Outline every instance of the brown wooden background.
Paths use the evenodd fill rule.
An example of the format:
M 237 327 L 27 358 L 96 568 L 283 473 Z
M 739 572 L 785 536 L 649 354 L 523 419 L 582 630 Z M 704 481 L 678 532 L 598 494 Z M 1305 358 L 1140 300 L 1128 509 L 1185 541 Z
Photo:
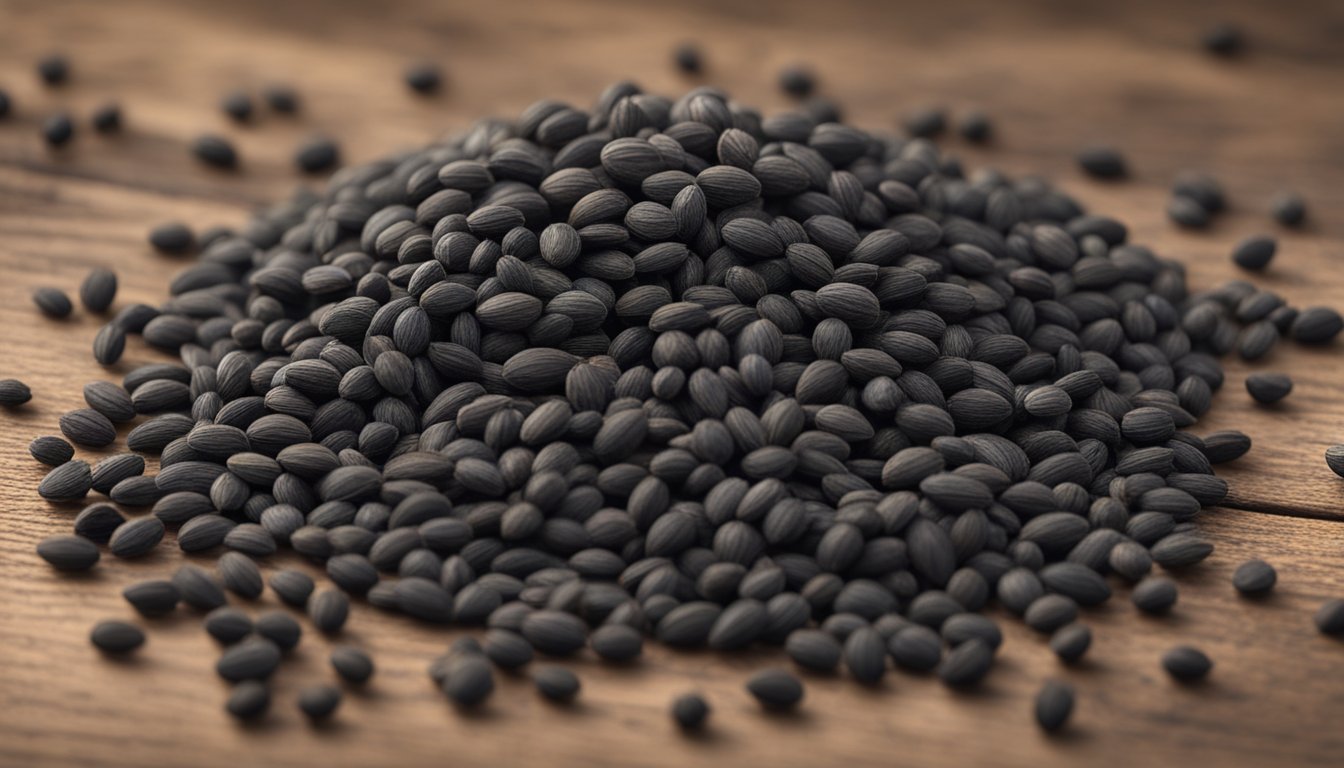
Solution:
M 367 693 L 349 696 L 334 725 L 316 730 L 303 724 L 291 701 L 301 684 L 330 677 L 324 640 L 310 636 L 277 676 L 275 711 L 261 727 L 238 727 L 221 712 L 225 688 L 211 670 L 217 650 L 187 614 L 152 626 L 148 646 L 131 663 L 106 662 L 86 642 L 96 619 L 132 616 L 118 592 L 129 582 L 170 572 L 180 558 L 170 543 L 150 562 L 105 562 L 89 578 L 59 578 L 32 553 L 37 539 L 66 530 L 77 508 L 47 506 L 33 491 L 42 473 L 24 449 L 31 436 L 55 432 L 57 415 L 79 405 L 82 383 L 157 357 L 135 342 L 119 367 L 103 372 L 88 355 L 97 318 L 52 322 L 35 313 L 27 296 L 37 284 L 74 289 L 90 266 L 113 265 L 123 281 L 118 303 L 160 301 L 178 263 L 149 253 L 143 234 L 161 220 L 241 224 L 250 210 L 300 182 L 288 163 L 294 144 L 315 131 L 341 139 L 348 161 L 364 161 L 549 95 L 588 105 L 603 85 L 622 76 L 669 94 L 689 85 L 669 66 L 669 49 L 683 38 L 701 40 L 709 63 L 705 78 L 770 111 L 787 105 L 773 85 L 779 67 L 808 61 L 854 123 L 885 129 L 912 106 L 984 107 L 994 117 L 1000 137 L 988 151 L 947 142 L 970 163 L 1049 174 L 1094 208 L 1128 220 L 1137 240 L 1187 262 L 1196 288 L 1235 276 L 1226 254 L 1239 237 L 1276 229 L 1264 211 L 1275 190 L 1297 188 L 1312 205 L 1312 226 L 1280 235 L 1280 255 L 1260 281 L 1302 305 L 1344 301 L 1344 6 L 1336 2 L 1219 3 L 1219 10 L 1161 2 L 807 2 L 404 2 L 80 2 L 0 0 L 0 83 L 17 105 L 0 126 L 0 373 L 32 384 L 34 401 L 0 416 L 0 761 L 6 765 L 800 765 L 1234 765 L 1337 764 L 1344 749 L 1344 644 L 1317 635 L 1309 616 L 1326 596 L 1344 596 L 1344 482 L 1325 469 L 1321 451 L 1344 436 L 1340 351 L 1280 347 L 1260 367 L 1292 373 L 1298 390 L 1277 408 L 1253 407 L 1241 385 L 1246 368 L 1231 361 L 1228 384 L 1200 432 L 1236 426 L 1253 435 L 1255 450 L 1224 473 L 1233 486 L 1226 508 L 1207 512 L 1204 526 L 1219 548 L 1206 566 L 1185 580 L 1176 613 L 1160 621 L 1136 615 L 1125 594 L 1087 617 L 1097 636 L 1087 664 L 1065 670 L 1033 634 L 1010 620 L 1000 662 L 982 692 L 957 696 L 930 679 L 893 674 L 879 690 L 808 676 L 808 699 L 796 717 L 762 717 L 740 686 L 751 669 L 784 660 L 765 653 L 726 657 L 653 651 L 635 669 L 613 669 L 582 659 L 583 705 L 564 711 L 540 703 L 524 680 L 503 677 L 491 705 L 475 716 L 454 712 L 430 686 L 423 669 L 450 637 L 358 606 L 344 638 L 372 650 L 380 670 Z M 1175 232 L 1162 213 L 1171 176 L 1185 167 L 1215 172 L 1228 186 L 1233 210 L 1204 235 Z M 305 98 L 300 119 L 263 115 L 253 127 L 230 126 L 215 105 L 225 91 L 290 81 Z M 1080 701 L 1069 733 L 1047 740 L 1032 723 L 1030 698 L 1048 675 L 1074 682 Z M 1136 177 L 1123 185 L 1086 181 L 1071 167 L 1073 150 L 1097 140 L 1125 149 Z M 1207 685 L 1173 686 L 1157 666 L 1160 653 L 1177 640 L 1201 645 L 1218 663 Z M 240 174 L 210 172 L 191 161 L 184 145 L 205 129 L 231 135 L 245 158 Z M 1236 563 L 1255 554 L 1280 567 L 1280 589 L 1266 602 L 1238 600 L 1227 580 Z M 704 690 L 716 710 L 706 738 L 681 739 L 665 713 L 673 695 Z M 1203 28 L 1223 18 L 1244 24 L 1253 47 L 1236 62 L 1208 58 L 1196 45 Z M 402 67 L 417 57 L 441 62 L 449 78 L 438 98 L 412 98 L 399 80 Z M 40 119 L 59 106 L 79 116 L 81 135 L 63 152 L 47 152 L 37 136 Z M 73 80 L 59 91 L 39 88 L 32 63 L 49 49 L 72 55 Z M 122 102 L 128 128 L 118 138 L 93 135 L 86 116 L 108 97 Z

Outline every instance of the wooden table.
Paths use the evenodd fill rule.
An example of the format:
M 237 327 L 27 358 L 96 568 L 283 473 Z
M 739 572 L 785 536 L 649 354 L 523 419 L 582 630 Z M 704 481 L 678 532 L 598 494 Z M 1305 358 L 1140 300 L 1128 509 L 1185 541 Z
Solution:
M 80 401 L 81 384 L 160 357 L 134 341 L 121 365 L 104 372 L 88 355 L 97 319 L 44 320 L 27 297 L 38 284 L 73 289 L 92 265 L 114 266 L 123 281 L 117 302 L 159 302 L 178 263 L 150 253 L 143 236 L 157 222 L 241 224 L 249 210 L 296 185 L 289 154 L 302 136 L 321 131 L 342 140 L 347 161 L 361 162 L 466 125 L 475 115 L 512 114 L 542 95 L 588 104 L 605 83 L 627 75 L 664 94 L 689 85 L 669 65 L 669 51 L 680 39 L 699 39 L 708 55 L 707 80 L 769 110 L 784 107 L 774 76 L 785 63 L 807 61 L 856 124 L 888 130 L 912 106 L 984 107 L 994 118 L 999 138 L 986 150 L 947 140 L 970 164 L 1050 175 L 1092 207 L 1127 220 L 1136 240 L 1188 263 L 1195 288 L 1238 276 L 1226 257 L 1234 241 L 1263 230 L 1280 236 L 1280 256 L 1258 281 L 1301 305 L 1341 301 L 1344 285 L 1344 5 L 1328 2 L 1238 3 L 1221 11 L 1249 29 L 1251 49 L 1235 62 L 1210 58 L 1197 46 L 1208 12 L 1156 2 L 898 3 L 687 1 L 654 5 L 592 1 L 509 3 L 144 2 L 51 4 L 37 0 L 0 0 L 0 84 L 16 101 L 16 113 L 0 122 L 0 374 L 32 384 L 34 401 L 0 416 L 0 763 L 7 765 L 684 765 L 698 763 L 784 765 L 1272 765 L 1337 763 L 1344 748 L 1344 644 L 1316 634 L 1309 616 L 1326 597 L 1344 596 L 1344 483 L 1324 468 L 1321 451 L 1344 436 L 1339 351 L 1281 347 L 1260 367 L 1290 372 L 1298 388 L 1279 408 L 1254 407 L 1241 386 L 1247 367 L 1230 360 L 1228 383 L 1198 433 L 1235 426 L 1254 436 L 1254 452 L 1222 473 L 1233 485 L 1226 505 L 1202 516 L 1216 554 L 1182 584 L 1181 602 L 1169 619 L 1139 617 L 1124 594 L 1086 617 L 1097 635 L 1087 663 L 1073 670 L 1059 666 L 1039 637 L 1010 620 L 1000 663 L 982 691 L 958 696 L 930 679 L 895 674 L 877 691 L 810 675 L 806 703 L 795 717 L 763 717 L 740 687 L 751 669 L 784 661 L 776 654 L 721 656 L 650 651 L 632 670 L 580 660 L 584 703 L 568 711 L 540 703 L 525 680 L 503 676 L 494 700 L 480 714 L 458 714 L 428 683 L 423 669 L 450 636 L 358 605 L 344 639 L 371 649 L 380 669 L 369 691 L 349 696 L 334 725 L 305 727 L 291 701 L 301 684 L 330 678 L 325 641 L 310 636 L 277 677 L 275 710 L 263 726 L 240 728 L 221 712 L 225 688 L 211 670 L 217 651 L 192 616 L 154 623 L 148 645 L 130 663 L 109 663 L 87 644 L 88 627 L 98 618 L 132 616 L 118 592 L 129 582 L 169 572 L 181 558 L 170 545 L 148 562 L 106 561 L 88 578 L 57 577 L 32 551 L 40 537 L 67 530 L 76 507 L 45 505 L 33 491 L 43 473 L 24 447 Z M 1226 183 L 1233 208 L 1205 234 L 1179 233 L 1162 214 L 1169 182 L 1184 167 L 1214 172 Z M 225 91 L 292 82 L 304 98 L 302 117 L 231 127 L 215 105 Z M 1066 678 L 1080 695 L 1068 732 L 1048 739 L 1032 723 L 1031 698 L 1046 677 Z M 1135 170 L 1131 182 L 1107 184 L 1084 180 L 1071 165 L 1074 150 L 1096 140 L 1124 148 Z M 1159 670 L 1160 653 L 1178 641 L 1201 645 L 1218 663 L 1206 685 L 1177 687 Z M 185 144 L 203 130 L 225 133 L 242 149 L 242 173 L 212 173 L 190 159 Z M 1239 600 L 1228 582 L 1236 563 L 1261 555 L 1280 568 L 1280 588 L 1266 601 Z M 705 691 L 715 707 L 705 738 L 681 738 L 665 713 L 674 694 Z M 1312 205 L 1311 225 L 1300 231 L 1278 231 L 1265 212 L 1270 195 L 1287 187 L 1301 191 Z M 440 97 L 414 99 L 400 82 L 401 68 L 417 57 L 442 62 L 449 77 Z M 81 136 L 65 151 L 48 152 L 37 137 L 41 118 L 61 106 L 80 117 Z M 73 81 L 57 91 L 38 87 L 32 62 L 53 48 L 71 53 Z M 85 118 L 107 97 L 123 103 L 128 128 L 117 138 L 92 135 Z

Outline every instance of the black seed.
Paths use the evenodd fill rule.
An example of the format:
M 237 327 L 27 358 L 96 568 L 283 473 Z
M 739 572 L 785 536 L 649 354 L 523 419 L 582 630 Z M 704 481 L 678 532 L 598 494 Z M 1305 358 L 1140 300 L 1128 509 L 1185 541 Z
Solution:
M 337 590 L 328 589 L 313 593 L 307 602 L 307 612 L 314 625 L 321 631 L 327 634 L 336 634 L 342 629 L 348 617 L 349 609 L 349 600 L 344 593 Z
M 111 304 L 117 291 L 117 279 L 115 273 L 105 268 L 96 268 L 90 272 L 81 285 L 79 293 L 81 301 L 88 310 L 97 313 L 105 312 Z
M 1190 197 L 1180 194 L 1175 194 L 1169 201 L 1166 208 L 1167 215 L 1175 223 L 1182 227 L 1195 229 L 1202 228 L 1208 225 L 1210 214 L 1200 203 Z
M 331 717 L 339 707 L 342 697 L 340 690 L 330 685 L 322 684 L 307 686 L 300 691 L 297 702 L 298 707 L 309 720 L 315 722 L 321 722 Z
M 155 226 L 148 235 L 148 240 L 152 247 L 158 252 L 170 255 L 181 255 L 189 253 L 195 248 L 196 242 L 195 236 L 190 228 L 179 222 L 171 222 Z
M 121 558 L 133 558 L 147 555 L 155 549 L 164 536 L 165 528 L 163 522 L 156 517 L 148 516 L 125 522 L 114 531 L 109 540 L 109 551 L 114 555 Z
M 1277 243 L 1273 238 L 1266 236 L 1255 236 L 1247 239 L 1238 244 L 1232 254 L 1232 259 L 1239 267 L 1249 270 L 1262 270 L 1268 265 L 1275 255 Z
M 245 721 L 253 720 L 264 715 L 269 708 L 270 700 L 270 692 L 265 683 L 258 680 L 245 680 L 234 686 L 226 702 L 226 709 L 231 715 L 240 720 Z
M 224 113 L 237 122 L 244 123 L 251 119 L 253 112 L 253 103 L 250 95 L 242 91 L 234 91 L 221 98 L 220 107 Z
M 711 712 L 711 708 L 702 696 L 696 693 L 688 693 L 677 697 L 673 702 L 671 710 L 673 718 L 681 729 L 685 731 L 696 731 L 702 728 Z
M 125 588 L 122 593 L 124 598 L 142 615 L 148 617 L 158 617 L 174 611 L 180 599 L 180 592 L 171 581 L 161 580 L 138 582 Z
M 678 45 L 673 52 L 673 60 L 678 69 L 688 74 L 700 74 L 703 68 L 703 57 L 699 48 L 696 44 L 689 42 Z
M 235 169 L 238 164 L 238 157 L 233 145 L 224 138 L 214 135 L 202 135 L 194 140 L 192 144 L 192 152 L 200 160 L 208 165 L 223 169 Z
M 253 631 L 253 622 L 247 614 L 239 609 L 227 606 L 223 606 L 207 613 L 204 622 L 204 628 L 215 640 L 222 644 L 231 645 L 241 640 Z
M 411 66 L 404 72 L 404 80 L 408 87 L 420 94 L 429 94 L 438 90 L 441 83 L 441 73 L 437 66 L 426 62 L 421 62 Z
M 1074 707 L 1074 692 L 1071 685 L 1053 680 L 1047 682 L 1038 693 L 1035 700 L 1035 715 L 1038 725 L 1047 732 L 1057 731 L 1066 724 Z
M 68 58 L 64 55 L 59 53 L 44 55 L 37 63 L 37 69 L 39 76 L 44 83 L 49 86 L 61 85 L 68 81 L 70 72 L 70 66 Z
M 993 124 L 988 115 L 980 111 L 973 111 L 964 115 L 958 123 L 958 130 L 963 138 L 973 143 L 984 143 L 990 141 L 994 133 Z
M 278 113 L 289 115 L 297 113 L 300 105 L 300 99 L 296 90 L 291 86 L 284 84 L 272 84 L 265 87 L 262 92 L 263 99 L 272 110 Z
M 92 475 L 88 463 L 81 460 L 71 460 L 49 471 L 38 486 L 38 493 L 45 499 L 52 502 L 74 501 L 84 497 L 92 487 Z
M 989 671 L 993 663 L 993 652 L 990 646 L 980 639 L 974 639 L 953 648 L 944 658 L 938 668 L 938 676 L 947 686 L 955 688 L 967 688 L 978 684 Z
M 1270 565 L 1262 560 L 1252 559 L 1238 566 L 1233 576 L 1233 585 L 1241 594 L 1249 596 L 1259 596 L 1267 593 L 1274 587 L 1277 577 L 1275 569 Z
M 71 572 L 88 570 L 98 562 L 100 555 L 97 545 L 88 539 L 73 535 L 55 535 L 42 540 L 36 547 L 37 554 L 58 570 Z
M 791 65 L 781 71 L 778 78 L 780 87 L 785 93 L 796 98 L 805 98 L 811 95 L 815 87 L 815 78 L 810 70 L 800 65 Z
M 142 630 L 133 624 L 116 620 L 106 620 L 100 622 L 93 627 L 90 637 L 92 643 L 103 652 L 111 654 L 126 654 L 142 646 L 145 641 L 145 636 Z
M 29 445 L 30 454 L 39 462 L 53 467 L 59 466 L 71 460 L 74 455 L 74 448 L 62 438 L 54 436 L 41 436 L 33 440 Z
M 804 687 L 797 677 L 783 669 L 768 669 L 755 673 L 746 684 L 747 691 L 767 710 L 787 710 L 795 708 L 804 697 Z
M 314 137 L 301 144 L 295 152 L 294 157 L 295 165 L 302 171 L 306 173 L 319 173 L 329 170 L 340 163 L 340 153 L 338 145 L 331 139 L 324 137 Z
M 1178 590 L 1176 584 L 1170 579 L 1163 577 L 1151 576 L 1145 578 L 1136 585 L 1132 593 L 1131 598 L 1136 607 L 1143 612 L 1151 614 L 1163 614 L 1169 612 L 1176 602 L 1178 597 Z
M 1318 630 L 1324 634 L 1337 636 L 1344 634 L 1344 600 L 1338 599 L 1331 599 L 1324 602 L 1314 615 L 1314 622 Z
M 296 607 L 305 607 L 314 589 L 314 583 L 311 577 L 301 571 L 291 570 L 281 570 L 273 574 L 268 583 L 271 588 L 284 603 Z
M 1056 630 L 1050 640 L 1050 647 L 1064 663 L 1075 663 L 1086 653 L 1091 643 L 1091 633 L 1087 626 L 1080 623 L 1073 623 Z
M 1242 53 L 1245 47 L 1245 38 L 1242 29 L 1234 24 L 1223 22 L 1212 27 L 1203 34 L 1202 45 L 1209 53 L 1223 57 L 1233 57 Z
M 224 605 L 226 601 L 222 586 L 212 575 L 198 566 L 187 564 L 180 567 L 172 579 L 172 584 L 177 588 L 182 602 L 198 610 L 209 611 Z
M 474 654 L 461 654 L 448 661 L 447 676 L 442 686 L 445 695 L 457 705 L 468 708 L 478 706 L 490 696 L 494 689 L 493 673 L 484 657 Z
M 254 638 L 234 645 L 224 651 L 216 665 L 216 670 L 220 677 L 231 682 L 239 682 L 245 680 L 264 680 L 270 676 L 278 666 L 281 659 L 281 650 L 272 642 L 262 638 Z
M 1293 339 L 1299 342 L 1313 344 L 1323 344 L 1332 341 L 1344 327 L 1344 318 L 1335 310 L 1324 307 L 1309 307 L 1302 310 L 1290 326 L 1289 333 Z
M 543 697 L 552 702 L 563 703 L 571 702 L 577 695 L 581 687 L 580 679 L 573 672 L 566 668 L 553 665 L 539 667 L 533 672 L 532 679 L 537 690 Z
M 1125 177 L 1128 173 L 1126 161 L 1119 151 L 1111 147 L 1095 146 L 1082 150 L 1077 156 L 1077 161 L 1082 169 L 1089 175 L 1099 179 L 1116 179 Z
M 1213 667 L 1213 662 L 1202 651 L 1190 646 L 1176 646 L 1165 653 L 1162 658 L 1162 665 L 1172 678 L 1181 682 L 1192 682 L 1205 678 Z
M 1271 202 L 1271 214 L 1278 223 L 1286 227 L 1298 227 L 1306 217 L 1306 204 L 1301 196 L 1292 192 L 1283 192 L 1276 195 Z
M 52 115 L 44 119 L 41 128 L 42 135 L 47 144 L 54 148 L 60 147 L 66 144 L 74 137 L 75 131 L 74 123 L 68 114 L 61 112 Z
M 331 651 L 330 662 L 333 668 L 342 679 L 352 684 L 361 685 L 365 683 L 373 676 L 375 669 L 372 659 L 363 650 L 350 646 L 338 646 Z
M 69 316 L 73 310 L 73 304 L 67 295 L 58 289 L 45 287 L 36 289 L 33 293 L 33 301 L 40 311 L 50 317 L 57 318 L 64 318 Z
M 1248 375 L 1245 382 L 1246 389 L 1257 402 L 1268 404 L 1277 402 L 1287 396 L 1292 391 L 1293 381 L 1285 374 L 1281 374 L 1262 372 L 1257 372 Z
M 1160 539 L 1149 549 L 1154 562 L 1169 570 L 1189 567 L 1203 561 L 1214 549 L 1212 544 L 1201 540 L 1188 533 L 1173 533 Z

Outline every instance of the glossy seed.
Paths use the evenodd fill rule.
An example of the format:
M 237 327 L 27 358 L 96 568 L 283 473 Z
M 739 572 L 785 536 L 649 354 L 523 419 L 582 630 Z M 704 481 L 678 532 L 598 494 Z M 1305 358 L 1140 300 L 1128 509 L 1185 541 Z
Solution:
M 1191 646 L 1175 646 L 1163 655 L 1161 661 L 1163 667 L 1172 678 L 1180 682 L 1192 682 L 1200 680 L 1206 677 L 1213 667 L 1213 662 L 1201 651 Z
M 133 624 L 117 620 L 106 620 L 100 622 L 93 627 L 90 638 L 92 643 L 100 650 L 106 653 L 117 655 L 129 653 L 143 645 L 145 641 L 145 636 L 142 630 Z
M 1277 574 L 1274 567 L 1260 559 L 1251 559 L 1238 566 L 1233 575 L 1233 585 L 1239 593 L 1249 596 L 1257 596 L 1266 594 L 1273 589 L 1277 579 Z
M 339 707 L 342 697 L 340 690 L 330 685 L 324 684 L 317 684 L 306 687 L 300 691 L 297 702 L 299 709 L 310 721 L 319 722 L 329 719 Z
M 72 535 L 55 535 L 42 540 L 37 546 L 37 554 L 57 570 L 74 572 L 88 570 L 98 562 L 100 555 L 97 545 L 88 539 Z
M 794 709 L 804 697 L 804 687 L 797 677 L 782 669 L 767 669 L 756 673 L 748 680 L 746 687 L 749 693 L 766 709 L 780 711 Z
M 1064 726 L 1072 713 L 1074 706 L 1074 692 L 1071 685 L 1053 680 L 1047 682 L 1035 696 L 1035 715 L 1038 725 L 1047 732 L 1053 733 Z
M 553 665 L 541 666 L 533 672 L 532 680 L 539 694 L 550 701 L 562 704 L 572 702 L 579 692 L 581 687 L 581 683 L 577 675 L 567 668 Z

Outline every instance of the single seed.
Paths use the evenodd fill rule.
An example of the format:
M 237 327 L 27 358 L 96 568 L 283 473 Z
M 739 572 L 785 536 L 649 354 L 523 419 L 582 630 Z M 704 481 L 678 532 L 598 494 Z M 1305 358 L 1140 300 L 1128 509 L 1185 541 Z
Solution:
M 56 148 L 63 146 L 73 139 L 75 134 L 75 126 L 70 116 L 62 111 L 45 118 L 41 127 L 42 136 L 49 147 Z
M 671 711 L 673 718 L 681 729 L 685 731 L 697 731 L 703 727 L 711 712 L 711 708 L 702 696 L 696 693 L 688 693 L 677 697 L 672 704 Z
M 1172 678 L 1180 682 L 1192 682 L 1200 680 L 1207 676 L 1213 666 L 1213 662 L 1202 651 L 1190 646 L 1176 646 L 1165 653 L 1162 658 L 1162 666 Z
M 804 687 L 797 677 L 783 669 L 767 669 L 756 673 L 748 681 L 746 685 L 747 690 L 765 709 L 781 711 L 795 708 L 804 696 Z
M 558 703 L 570 703 L 577 695 L 581 687 L 581 683 L 578 677 L 570 670 L 564 667 L 550 665 L 540 667 L 533 672 L 532 679 L 537 691 L 547 700 Z
M 1275 255 L 1277 243 L 1273 238 L 1266 236 L 1255 236 L 1242 241 L 1233 251 L 1232 260 L 1241 268 L 1254 271 L 1263 270 L 1268 265 Z
M 106 620 L 100 622 L 93 627 L 90 638 L 92 643 L 103 652 L 117 655 L 129 653 L 143 645 L 145 641 L 145 636 L 142 630 L 133 624 L 116 620 Z
M 1344 599 L 1331 599 L 1324 602 L 1314 615 L 1314 622 L 1318 630 L 1324 634 L 1337 636 L 1344 635 Z
M 430 63 L 422 62 L 411 66 L 404 72 L 404 79 L 408 87 L 420 94 L 431 94 L 439 89 L 441 82 L 441 74 L 439 68 Z
M 72 535 L 55 535 L 42 540 L 37 546 L 37 554 L 58 570 L 71 572 L 88 570 L 98 562 L 100 554 L 97 545 L 88 539 Z
M 257 680 L 244 680 L 233 687 L 226 702 L 226 711 L 238 720 L 245 721 L 254 720 L 264 715 L 269 708 L 270 702 L 270 694 L 269 689 L 264 682 Z
M 1251 559 L 1238 566 L 1233 576 L 1233 585 L 1241 594 L 1249 596 L 1257 596 L 1266 594 L 1274 587 L 1277 577 L 1275 569 L 1263 560 Z
M 1253 399 L 1262 404 L 1271 404 L 1279 401 L 1291 393 L 1293 386 L 1292 379 L 1285 374 L 1262 372 L 1257 372 L 1248 375 L 1245 381 L 1246 388 Z
M 1084 149 L 1077 156 L 1077 161 L 1081 168 L 1090 176 L 1100 179 L 1116 179 L 1125 177 L 1128 173 L 1127 164 L 1123 156 L 1114 148 L 1102 146 L 1095 146 Z
M 42 312 L 50 317 L 57 318 L 64 318 L 69 316 L 73 310 L 73 304 L 65 293 L 56 288 L 45 287 L 34 290 L 33 301 Z
M 298 707 L 311 722 L 321 722 L 330 718 L 339 707 L 342 697 L 340 690 L 331 685 L 323 684 L 319 684 L 306 687 L 300 691 L 297 701 Z
M 1038 693 L 1035 700 L 1035 715 L 1038 725 L 1044 730 L 1052 733 L 1063 727 L 1068 720 L 1074 707 L 1074 692 L 1071 685 L 1053 680 L 1047 682 Z

